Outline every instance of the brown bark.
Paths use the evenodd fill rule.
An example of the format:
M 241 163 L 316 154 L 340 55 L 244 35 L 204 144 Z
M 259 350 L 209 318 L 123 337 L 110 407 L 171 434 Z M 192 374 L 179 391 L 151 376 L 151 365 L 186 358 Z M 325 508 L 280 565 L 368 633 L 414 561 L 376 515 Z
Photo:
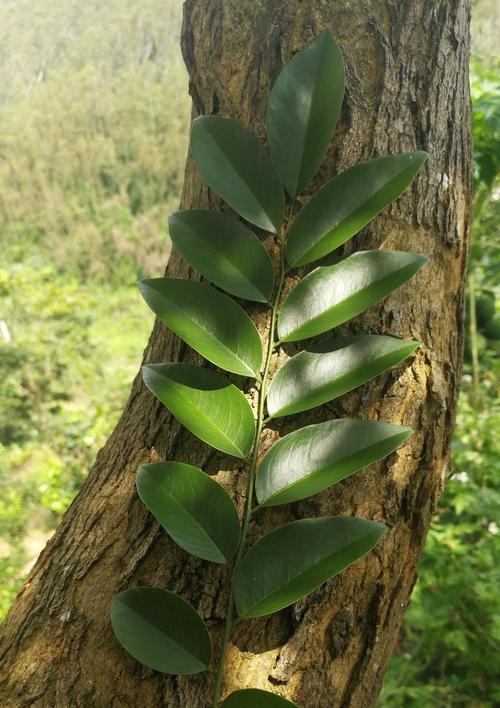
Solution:
M 262 134 L 265 102 L 281 65 L 324 27 L 330 28 L 342 48 L 347 66 L 347 91 L 340 127 L 314 187 L 353 163 L 379 154 L 423 148 L 429 151 L 429 161 L 408 193 L 367 227 L 344 249 L 397 248 L 426 252 L 431 260 L 415 279 L 350 325 L 351 330 L 417 338 L 424 343 L 413 359 L 335 403 L 287 421 L 269 433 L 270 439 L 305 424 L 341 415 L 375 418 L 410 425 L 417 431 L 406 445 L 391 457 L 308 501 L 259 513 L 250 531 L 252 541 L 279 522 L 323 514 L 353 514 L 384 521 L 390 529 L 383 543 L 365 559 L 288 610 L 268 618 L 240 623 L 230 649 L 225 690 L 249 686 L 265 688 L 292 699 L 305 708 L 374 706 L 412 588 L 427 529 L 442 485 L 455 411 L 462 347 L 462 295 L 468 225 L 471 170 L 468 77 L 468 0 L 285 0 L 186 0 L 182 46 L 189 74 L 194 113 L 223 113 Z M 139 584 L 163 585 L 181 594 L 197 606 L 210 627 L 217 650 L 226 598 L 228 570 L 187 556 L 160 531 L 133 491 L 135 471 L 140 462 L 174 458 L 204 467 L 231 490 L 241 508 L 245 479 L 241 463 L 213 452 L 179 426 L 136 378 L 123 416 L 97 461 L 86 483 L 36 565 L 4 625 L 0 647 L 0 702 L 2 706 L 118 707 L 129 706 L 206 707 L 212 681 L 210 674 L 175 678 L 151 672 L 128 657 L 113 638 L 108 618 L 111 598 L 116 591 Z M 145 361 L 190 360 L 195 355 L 157 322 L 145 354 Z M 205 188 L 188 159 L 182 205 L 220 207 L 220 202 Z M 196 277 L 174 253 L 168 266 L 168 274 Z M 249 309 L 262 325 L 265 311 L 257 306 Z

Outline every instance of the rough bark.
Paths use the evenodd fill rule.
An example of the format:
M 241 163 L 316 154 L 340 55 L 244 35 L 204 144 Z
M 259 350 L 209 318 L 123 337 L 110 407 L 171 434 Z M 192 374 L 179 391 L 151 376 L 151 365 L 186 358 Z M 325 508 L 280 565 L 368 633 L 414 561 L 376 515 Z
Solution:
M 431 260 L 415 279 L 350 325 L 351 330 L 416 338 L 424 343 L 411 360 L 334 404 L 286 421 L 269 432 L 269 440 L 302 425 L 340 415 L 374 418 L 412 426 L 416 432 L 406 445 L 387 460 L 309 500 L 258 514 L 251 529 L 251 541 L 278 523 L 319 514 L 353 514 L 384 521 L 390 529 L 383 543 L 368 557 L 291 608 L 268 618 L 240 623 L 230 649 L 225 690 L 249 686 L 265 688 L 290 698 L 305 708 L 366 708 L 375 704 L 416 576 L 416 569 L 446 469 L 461 366 L 462 336 L 462 295 L 468 225 L 471 170 L 468 77 L 468 0 L 280 0 L 188 0 L 185 5 L 182 47 L 189 74 L 194 113 L 221 113 L 235 118 L 262 135 L 265 102 L 280 66 L 325 26 L 331 29 L 343 51 L 347 67 L 347 92 L 339 129 L 314 187 L 351 164 L 375 155 L 419 148 L 429 151 L 429 161 L 408 193 L 373 222 L 344 249 L 395 248 L 425 252 Z M 168 677 L 146 670 L 124 653 L 112 635 L 108 618 L 112 594 L 138 584 L 163 585 L 181 594 L 197 606 L 213 633 L 216 656 L 226 598 L 227 570 L 186 555 L 160 531 L 133 491 L 137 465 L 159 459 L 179 459 L 205 468 L 229 488 L 241 507 L 245 479 L 241 463 L 213 452 L 179 426 L 136 378 L 122 419 L 99 456 L 89 478 L 41 556 L 3 626 L 0 648 L 0 703 L 6 708 L 21 706 L 94 707 L 125 706 L 197 708 L 207 706 L 212 676 Z M 190 360 L 195 355 L 157 322 L 145 354 L 145 361 Z M 188 159 L 182 205 L 220 207 L 220 202 L 205 188 Z M 174 253 L 167 268 L 170 275 L 196 277 Z M 264 310 L 257 306 L 249 309 L 263 326 Z

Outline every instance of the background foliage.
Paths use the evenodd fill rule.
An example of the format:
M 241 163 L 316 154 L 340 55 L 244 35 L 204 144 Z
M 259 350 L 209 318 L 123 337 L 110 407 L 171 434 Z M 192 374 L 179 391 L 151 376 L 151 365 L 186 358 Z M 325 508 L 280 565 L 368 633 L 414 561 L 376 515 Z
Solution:
M 0 246 L 3 254 L 0 278 L 0 615 L 4 615 L 28 569 L 81 484 L 91 463 L 119 415 L 152 324 L 134 284 L 138 277 L 161 274 L 170 249 L 164 219 L 176 207 L 181 185 L 189 119 L 187 81 L 179 50 L 180 0 L 89 0 L 85 4 L 72 0 L 0 0 Z M 495 34 L 495 1 L 479 0 L 475 3 L 472 75 L 476 177 L 475 215 L 469 274 L 469 308 L 467 353 L 449 483 L 431 528 L 420 574 L 380 703 L 384 707 L 469 706 L 489 708 L 500 703 L 498 658 L 500 646 L 500 601 L 498 593 L 500 490 L 500 369 L 499 365 L 500 269 L 498 226 L 500 219 L 500 104 Z
M 181 5 L 177 0 L 111 0 L 107 2 L 66 0 L 0 2 L 0 247 L 2 254 L 0 278 L 0 616 L 4 615 L 27 571 L 80 486 L 96 454 L 117 420 L 151 328 L 153 316 L 146 312 L 134 282 L 145 274 L 161 274 L 169 253 L 165 216 L 176 207 L 182 183 L 189 119 L 187 80 L 179 49 Z

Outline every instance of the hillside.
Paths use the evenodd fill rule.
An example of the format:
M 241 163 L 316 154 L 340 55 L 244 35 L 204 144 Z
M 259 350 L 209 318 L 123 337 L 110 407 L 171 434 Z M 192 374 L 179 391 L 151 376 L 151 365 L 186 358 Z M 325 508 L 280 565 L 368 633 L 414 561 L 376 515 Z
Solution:
M 134 282 L 144 274 L 160 275 L 169 254 L 166 215 L 176 207 L 181 187 L 189 121 L 187 79 L 179 48 L 181 0 L 111 0 L 107 2 L 67 0 L 0 0 L 0 300 L 0 617 L 4 614 L 25 574 L 81 484 L 121 410 L 151 328 L 152 317 L 142 302 Z

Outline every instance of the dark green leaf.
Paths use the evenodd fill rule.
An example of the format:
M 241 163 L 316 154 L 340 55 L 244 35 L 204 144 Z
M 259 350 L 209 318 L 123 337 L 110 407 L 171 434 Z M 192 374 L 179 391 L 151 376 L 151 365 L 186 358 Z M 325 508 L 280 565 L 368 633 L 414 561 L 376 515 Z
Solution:
M 221 708 L 298 708 L 295 704 L 277 695 L 260 689 L 244 689 L 233 692 L 221 703 Z
M 220 212 L 198 209 L 175 212 L 169 219 L 169 228 L 170 236 L 177 250 L 187 262 L 214 283 L 233 295 L 249 300 L 261 302 L 268 302 L 272 294 L 274 279 L 274 268 L 271 258 L 257 237 L 242 223 Z
M 247 618 L 263 616 L 287 607 L 311 592 L 371 550 L 387 530 L 384 525 L 365 519 L 342 517 L 326 517 L 300 520 L 275 529 L 259 540 L 246 554 L 238 567 L 235 580 L 235 603 L 240 616 Z
M 209 361 L 226 370 L 240 375 L 254 377 L 259 373 L 263 355 L 262 342 L 254 323 L 241 307 L 230 298 L 212 287 L 195 281 L 173 278 L 158 278 L 139 281 L 139 288 L 148 305 L 161 320 L 180 337 Z
M 318 267 L 302 280 L 286 299 L 281 310 L 278 323 L 278 332 L 281 341 L 294 341 L 311 337 L 324 332 L 356 316 L 411 278 L 426 263 L 427 257 L 419 254 L 396 251 L 382 250 L 359 252 L 332 266 Z
M 332 400 L 364 383 L 405 359 L 419 346 L 419 342 L 402 340 L 387 336 L 365 335 L 329 340 L 316 344 L 287 361 L 272 380 L 268 393 L 267 406 L 270 417 L 278 417 L 304 411 Z
M 256 493 L 259 504 L 266 506 L 290 503 L 307 497 L 319 492 L 389 454 L 402 445 L 412 432 L 410 428 L 375 421 L 340 419 L 304 427 L 289 434 L 277 442 L 263 458 L 256 480 Z
M 184 426 L 206 443 L 228 454 L 241 458 L 246 457 L 252 446 L 255 430 L 255 421 L 250 405 L 243 394 L 223 376 L 213 371 L 188 364 L 174 363 L 152 364 L 143 367 L 143 376 L 145 384 L 179 421 Z
M 252 223 L 268 231 L 276 233 L 283 219 L 284 205 L 284 195 L 279 179 L 272 164 L 266 147 L 250 132 L 234 121 L 220 116 L 201 116 L 193 122 L 191 134 L 191 149 L 194 160 L 205 182 L 239 214 Z
M 321 164 L 335 129 L 344 94 L 345 72 L 341 52 L 329 32 L 325 30 L 313 41 L 295 56 L 283 69 L 277 79 L 270 96 L 267 114 L 267 131 L 272 160 L 284 185 L 292 198 L 302 192 Z
M 178 462 L 162 462 L 141 466 L 138 471 L 136 483 L 138 492 L 143 502 L 170 536 L 185 550 L 195 556 L 218 563 L 225 563 L 231 559 L 239 542 L 240 532 L 239 518 L 234 503 L 222 486 L 199 469 L 190 465 Z
M 305 265 L 326 255 L 344 243 L 368 223 L 385 207 L 404 192 L 420 169 L 427 157 L 425 152 L 409 153 L 382 157 L 355 165 L 335 177 L 311 198 L 296 218 L 290 230 L 286 244 L 287 262 L 293 267 Z
M 204 622 L 194 608 L 176 594 L 159 588 L 147 587 L 139 587 L 124 591 L 113 597 L 111 612 L 111 622 L 115 635 L 124 648 L 137 660 L 156 671 L 173 674 L 192 674 L 207 670 L 211 659 L 212 649 L 210 637 Z

